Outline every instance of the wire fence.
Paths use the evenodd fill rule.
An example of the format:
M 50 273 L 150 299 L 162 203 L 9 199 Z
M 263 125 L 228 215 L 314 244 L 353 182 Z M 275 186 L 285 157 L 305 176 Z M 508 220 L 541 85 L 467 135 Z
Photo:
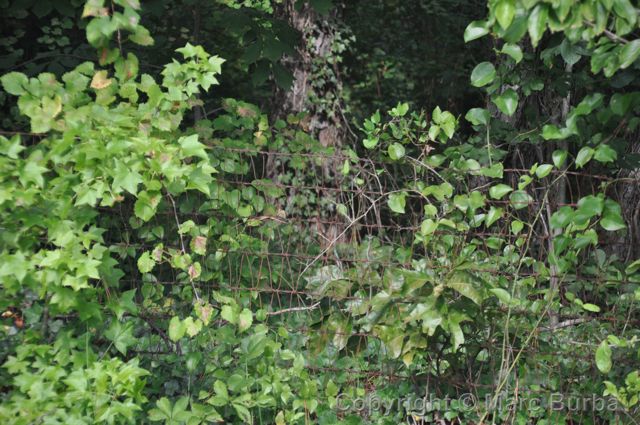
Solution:
M 385 383 L 408 382 L 416 386 L 429 377 L 415 374 L 399 361 L 384 364 L 383 348 L 374 332 L 361 327 L 344 332 L 323 324 L 329 310 L 343 309 L 346 303 L 371 303 L 378 293 L 363 280 L 370 276 L 383 276 L 400 268 L 410 270 L 416 261 L 433 255 L 414 242 L 415 233 L 420 232 L 424 218 L 425 197 L 408 191 L 405 214 L 393 214 L 386 203 L 389 195 L 404 190 L 406 181 L 422 181 L 426 184 L 440 184 L 436 176 L 417 173 L 414 167 L 360 158 L 346 153 L 272 152 L 216 146 L 226 154 L 216 167 L 220 172 L 212 186 L 211 199 L 226 201 L 217 203 L 189 193 L 176 200 L 177 208 L 160 208 L 150 226 L 166 224 L 173 215 L 180 224 L 192 219 L 197 224 L 207 224 L 214 232 L 209 238 L 201 275 L 195 280 L 168 267 L 152 278 L 135 273 L 135 260 L 144 251 L 153 250 L 156 242 L 141 240 L 122 240 L 121 235 L 108 235 L 116 252 L 128 261 L 133 274 L 121 280 L 128 287 L 141 289 L 145 283 L 167 287 L 193 287 L 209 300 L 212 291 L 221 291 L 238 299 L 248 294 L 253 311 L 264 310 L 264 322 L 274 334 L 282 329 L 304 341 L 309 350 L 308 371 L 343 383 L 354 382 L 369 390 Z M 573 360 L 591 361 L 596 344 L 587 332 L 585 340 L 571 340 L 571 336 L 562 337 L 563 329 L 548 328 L 546 323 L 539 328 L 532 344 L 525 345 L 517 335 L 505 344 L 512 357 L 520 351 L 543 358 L 570 354 Z M 498 238 L 511 244 L 522 238 L 522 246 L 530 246 L 527 255 L 541 259 L 547 256 L 549 239 L 555 237 L 542 224 L 518 235 L 513 232 L 506 221 L 500 221 L 488 228 L 482 225 L 464 230 L 437 230 L 434 234 L 455 234 L 457 238 L 485 242 Z M 625 316 L 614 310 L 627 307 L 622 304 L 598 315 L 562 315 L 558 318 L 589 329 L 605 325 L 611 332 L 640 323 L 640 316 L 633 312 Z M 595 190 L 604 182 L 640 183 L 638 179 L 568 171 L 564 175 L 575 192 L 570 194 L 571 202 L 553 204 L 552 208 L 575 207 L 580 196 Z M 486 205 L 504 208 L 506 216 L 525 221 L 550 205 L 540 194 L 548 187 L 538 184 L 527 189 L 533 197 L 524 208 L 516 208 L 507 200 L 486 199 Z M 488 262 L 468 266 L 467 271 L 507 279 L 543 281 L 558 277 L 546 270 L 501 268 Z M 566 284 L 575 283 L 614 291 L 622 285 L 634 283 L 623 276 L 602 275 L 585 269 L 560 276 Z M 535 327 L 541 311 L 493 304 L 486 307 L 490 318 L 507 313 L 522 320 L 520 326 Z M 441 378 L 440 387 L 471 391 L 493 385 L 479 382 L 477 370 L 463 376 L 456 374 Z M 311 347 L 331 344 L 331 340 L 341 336 L 349 340 L 345 350 L 367 355 L 337 358 L 321 355 Z M 338 284 L 329 297 L 320 293 L 313 280 L 323 273 L 334 273 Z M 111 219 L 120 221 L 121 228 L 131 228 L 132 205 L 122 204 L 110 213 Z M 515 187 L 521 176 L 531 174 L 527 168 L 505 168 L 503 181 Z M 610 250 L 630 248 L 627 240 L 600 237 L 599 249 Z M 241 214 L 227 206 L 232 203 L 240 208 L 256 196 L 263 197 L 262 209 L 252 208 Z M 472 175 L 464 185 L 469 190 L 487 191 L 487 179 Z M 168 230 L 162 239 L 165 248 L 180 250 L 180 241 Z M 393 303 L 419 304 L 420 295 L 394 295 Z M 495 354 L 505 349 L 504 341 L 483 341 L 484 349 Z M 159 346 L 157 350 L 139 350 L 138 355 L 156 356 L 174 353 L 172 348 Z M 433 261 L 427 267 L 436 274 L 449 272 L 451 264 Z M 155 311 L 151 317 L 166 318 L 172 313 Z M 489 364 L 495 374 L 499 372 L 500 364 Z M 558 334 L 563 341 L 561 350 L 556 347 Z M 436 350 L 423 353 L 428 358 L 438 354 Z M 551 362 L 540 369 L 559 367 Z M 559 385 L 560 390 L 571 392 L 568 386 Z M 496 323 L 483 323 L 478 326 L 493 327 Z

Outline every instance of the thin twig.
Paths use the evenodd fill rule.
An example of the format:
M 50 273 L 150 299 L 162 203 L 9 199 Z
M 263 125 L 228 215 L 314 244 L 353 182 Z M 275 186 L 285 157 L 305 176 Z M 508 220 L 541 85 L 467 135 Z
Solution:
M 315 310 L 320 304 L 320 302 L 318 302 L 310 306 L 307 306 L 293 307 L 276 311 L 265 313 L 269 316 L 274 316 L 288 313 L 292 312 L 307 311 Z

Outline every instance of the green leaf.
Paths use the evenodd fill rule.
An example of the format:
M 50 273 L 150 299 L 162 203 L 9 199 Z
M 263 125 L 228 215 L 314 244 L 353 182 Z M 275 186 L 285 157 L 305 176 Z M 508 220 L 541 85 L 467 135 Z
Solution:
M 489 194 L 492 199 L 499 199 L 503 198 L 506 194 L 510 193 L 513 189 L 512 187 L 505 184 L 498 184 L 494 186 L 492 186 L 489 190 Z
M 471 84 L 476 87 L 482 87 L 493 82 L 496 76 L 496 72 L 495 68 L 493 64 L 489 62 L 482 62 L 477 65 L 472 72 L 471 77 Z
M 493 288 L 489 290 L 503 303 L 507 305 L 511 304 L 511 296 L 509 292 L 504 289 L 500 288 Z
M 128 347 L 133 346 L 137 341 L 133 334 L 133 322 L 128 322 L 123 325 L 120 321 L 114 320 L 105 333 L 106 338 L 112 341 L 117 350 L 124 355 L 126 355 Z
M 593 156 L 594 152 L 593 148 L 589 147 L 583 147 L 577 154 L 575 162 L 577 167 L 580 168 L 584 167 L 584 165 L 590 161 Z
M 393 193 L 389 195 L 388 204 L 392 211 L 399 214 L 405 214 L 406 198 L 406 193 L 402 192 L 403 193 Z
M 464 32 L 464 41 L 467 42 L 480 38 L 489 33 L 489 24 L 485 21 L 472 21 L 466 28 Z
M 114 170 L 115 174 L 112 186 L 114 191 L 118 192 L 123 189 L 136 196 L 138 185 L 143 182 L 142 176 L 136 171 L 127 166 L 123 162 L 118 162 Z
M 623 229 L 627 227 L 622 215 L 621 207 L 618 203 L 610 199 L 605 200 L 602 216 L 602 219 L 600 220 L 600 224 L 605 230 L 610 231 L 615 231 Z
M 511 24 L 515 15 L 516 9 L 515 4 L 515 0 L 499 0 L 495 9 L 495 15 L 500 25 L 503 29 L 507 29 Z
M 144 221 L 148 221 L 155 215 L 156 209 L 160 201 L 160 195 L 157 193 L 150 193 L 143 191 L 138 194 L 138 198 L 135 203 L 134 208 L 134 212 L 136 216 Z
M 369 136 L 371 137 L 366 138 L 363 140 L 363 144 L 366 149 L 373 149 L 378 143 L 379 142 L 379 138 L 374 136 Z
M 594 304 L 589 303 L 585 303 L 583 304 L 582 305 L 583 309 L 584 309 L 591 312 L 596 312 L 596 313 L 601 311 L 600 307 Z
M 619 53 L 620 67 L 621 69 L 625 69 L 631 65 L 637 60 L 640 55 L 640 39 L 636 39 L 627 43 L 621 48 Z
M 596 364 L 598 369 L 603 373 L 609 373 L 612 367 L 612 359 L 611 361 L 612 352 L 606 340 L 603 340 L 596 351 Z
M 191 337 L 193 337 L 199 333 L 202 329 L 203 323 L 198 319 L 195 320 L 190 316 L 183 321 L 183 325 L 187 334 Z
M 503 212 L 502 208 L 491 207 L 485 218 L 485 223 L 487 227 L 491 226 L 494 223 L 499 219 L 501 218 Z
M 548 10 L 545 4 L 538 4 L 529 15 L 528 24 L 528 30 L 531 40 L 533 47 L 536 47 L 541 39 L 546 29 L 548 17 Z
M 566 129 L 560 129 L 554 125 L 548 124 L 544 126 L 543 125 L 542 136 L 545 140 L 559 140 L 566 139 L 571 133 Z
M 594 159 L 599 162 L 603 163 L 614 162 L 617 158 L 617 152 L 607 144 L 600 144 L 596 149 L 594 155 Z
M 176 342 L 182 338 L 185 334 L 186 330 L 186 325 L 179 317 L 175 316 L 170 320 L 169 326 L 168 333 L 170 339 L 174 342 Z
M 253 322 L 253 316 L 251 310 L 244 308 L 240 314 L 239 313 L 238 322 L 238 327 L 240 332 L 244 332 L 245 330 L 249 329 Z
M 568 225 L 572 220 L 574 216 L 574 210 L 568 206 L 564 206 L 559 209 L 551 216 L 550 225 L 552 229 L 561 229 Z
M 518 104 L 518 94 L 512 89 L 507 89 L 501 94 L 492 98 L 493 101 L 500 111 L 508 116 L 512 116 L 515 112 L 517 108 Z
M 21 73 L 17 72 L 10 72 L 0 77 L 0 80 L 5 91 L 13 95 L 18 96 L 25 94 L 26 92 L 25 88 L 28 82 L 27 76 Z
M 137 263 L 138 268 L 141 273 L 149 273 L 154 267 L 156 263 L 154 259 L 153 259 L 148 251 L 142 254 L 138 260 Z
M 523 58 L 523 53 L 521 49 L 517 44 L 507 43 L 503 46 L 503 47 L 501 51 L 502 53 L 507 55 L 511 57 L 516 63 L 517 65 Z
M 490 114 L 488 110 L 483 108 L 471 108 L 465 116 L 465 119 L 470 122 L 474 125 L 487 125 L 490 118 Z
M 538 178 L 543 178 L 549 175 L 553 168 L 553 165 L 549 164 L 542 164 L 537 167 L 535 173 Z
M 393 160 L 397 160 L 402 158 L 405 154 L 405 150 L 404 146 L 398 143 L 394 143 L 389 146 L 388 151 L 389 157 Z
M 552 154 L 552 159 L 554 164 L 557 168 L 561 168 L 565 162 L 567 157 L 567 151 L 563 150 L 555 150 Z
M 450 279 L 447 282 L 447 286 L 455 290 L 462 295 L 470 299 L 475 303 L 479 305 L 481 304 L 483 299 L 479 290 L 474 286 L 473 281 L 474 280 L 473 276 L 466 272 L 461 272 L 457 271 L 459 272 L 454 272 Z
M 221 317 L 225 320 L 232 324 L 236 324 L 238 320 L 238 314 L 237 309 L 229 305 L 224 305 L 221 310 Z
M 206 152 L 205 147 L 202 143 L 198 142 L 198 135 L 196 134 L 184 137 L 181 137 L 178 141 L 181 147 L 182 152 L 185 157 L 194 156 L 199 157 L 205 160 L 208 160 L 208 156 Z
M 514 191 L 510 196 L 510 203 L 516 210 L 520 209 L 525 208 L 534 200 L 527 192 L 522 190 Z

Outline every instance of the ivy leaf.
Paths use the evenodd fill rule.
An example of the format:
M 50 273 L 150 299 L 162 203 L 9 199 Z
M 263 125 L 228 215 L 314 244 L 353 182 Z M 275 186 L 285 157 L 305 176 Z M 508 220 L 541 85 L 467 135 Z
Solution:
M 489 62 L 482 62 L 477 65 L 472 72 L 471 77 L 471 84 L 476 87 L 482 87 L 493 82 L 496 76 L 496 72 L 495 68 L 493 64 Z
M 112 84 L 112 80 L 107 77 L 107 70 L 101 70 L 96 72 L 91 80 L 90 87 L 97 90 L 101 90 L 107 88 Z
M 549 175 L 553 168 L 553 165 L 549 164 L 542 164 L 537 167 L 535 173 L 538 178 L 543 178 Z
M 554 164 L 557 168 L 561 168 L 565 162 L 567 157 L 567 151 L 563 150 L 555 150 L 552 154 L 552 160 Z
M 105 337 L 111 341 L 112 341 L 116 349 L 124 355 L 126 355 L 128 347 L 129 347 L 135 344 L 137 340 L 132 334 L 133 328 L 133 322 L 128 322 L 123 326 L 121 322 L 115 319 L 105 333 Z
M 186 137 L 181 137 L 178 141 L 181 147 L 182 152 L 185 157 L 194 156 L 199 157 L 205 160 L 209 159 L 205 149 L 205 145 L 198 141 L 198 134 L 194 134 Z
M 405 214 L 406 198 L 406 193 L 402 192 L 403 193 L 393 193 L 389 195 L 388 204 L 392 211 L 399 214 Z
M 238 322 L 238 327 L 240 332 L 244 332 L 245 330 L 249 329 L 251 325 L 253 322 L 253 316 L 251 310 L 244 308 L 240 314 L 239 313 Z
M 398 143 L 394 143 L 389 146 L 388 151 L 389 157 L 393 160 L 397 160 L 402 158 L 405 154 L 405 150 L 404 146 Z
M 237 309 L 236 309 L 229 305 L 224 305 L 221 310 L 221 317 L 225 320 L 232 324 L 236 324 L 238 320 L 238 316 Z
M 470 122 L 474 125 L 487 125 L 489 121 L 490 117 L 489 111 L 483 108 L 471 108 L 465 116 L 465 119 Z
M 512 206 L 517 210 L 527 207 L 533 200 L 533 198 L 526 191 L 522 190 L 518 190 L 511 194 L 509 199 Z
M 119 192 L 120 189 L 123 189 L 132 194 L 136 196 L 137 190 L 137 186 L 143 182 L 142 176 L 136 171 L 125 165 L 121 162 L 116 163 L 114 179 L 112 186 L 114 191 Z
M 197 335 L 202 329 L 203 323 L 198 319 L 195 320 L 190 316 L 183 321 L 183 323 L 187 336 L 188 334 L 191 338 Z
M 503 212 L 502 208 L 491 207 L 489 211 L 486 216 L 485 221 L 486 226 L 489 227 L 499 219 L 501 218 Z
M 186 330 L 186 325 L 179 317 L 175 316 L 170 320 L 169 326 L 168 333 L 170 339 L 174 342 L 176 342 L 182 338 L 185 334 Z
M 515 112 L 517 108 L 518 104 L 518 94 L 512 89 L 507 89 L 501 94 L 492 98 L 493 101 L 500 111 L 508 116 L 512 116 Z
M 590 147 L 583 147 L 577 154 L 575 162 L 577 167 L 580 168 L 584 167 L 584 165 L 590 161 L 593 156 L 594 152 L 594 149 Z
M 145 251 L 140 257 L 137 262 L 137 264 L 138 268 L 141 273 L 149 273 L 154 267 L 156 263 L 148 251 Z
M 136 216 L 144 221 L 148 221 L 155 215 L 156 209 L 160 201 L 160 195 L 156 192 L 149 192 L 143 191 L 138 194 L 138 198 L 135 203 L 134 208 L 134 212 Z
M 494 186 L 492 186 L 489 190 L 489 194 L 492 199 L 500 199 L 502 198 L 507 194 L 514 190 L 513 189 L 512 187 L 505 184 L 498 184 Z
M 2 76 L 0 80 L 5 91 L 11 94 L 16 96 L 20 96 L 26 93 L 25 87 L 28 83 L 28 79 L 26 75 L 16 72 L 11 72 Z
M 603 373 L 608 374 L 612 367 L 612 359 L 611 361 L 612 352 L 606 340 L 603 340 L 596 351 L 596 364 L 598 369 Z
M 599 162 L 604 163 L 614 162 L 617 158 L 617 152 L 607 144 L 600 144 L 596 149 L 594 155 L 594 159 Z
M 600 224 L 605 230 L 610 231 L 615 231 L 623 229 L 627 227 L 622 215 L 620 204 L 610 199 L 605 200 L 602 216 L 602 219 L 600 220 Z

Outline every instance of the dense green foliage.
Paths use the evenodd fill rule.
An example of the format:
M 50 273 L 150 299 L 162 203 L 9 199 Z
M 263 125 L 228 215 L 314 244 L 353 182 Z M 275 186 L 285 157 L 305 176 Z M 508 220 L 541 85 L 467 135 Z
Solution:
M 0 311 L 2 315 L 0 422 L 10 424 L 164 423 L 169 424 L 393 424 L 402 423 L 519 424 L 637 423 L 640 419 L 640 139 L 640 3 L 630 0 L 353 1 L 231 0 L 204 1 L 62 0 L 51 2 L 6 0 L 2 4 L 0 169 Z M 608 407 L 570 406 L 569 396 L 584 400 L 602 397 Z M 454 401 L 416 406 L 425 394 Z

